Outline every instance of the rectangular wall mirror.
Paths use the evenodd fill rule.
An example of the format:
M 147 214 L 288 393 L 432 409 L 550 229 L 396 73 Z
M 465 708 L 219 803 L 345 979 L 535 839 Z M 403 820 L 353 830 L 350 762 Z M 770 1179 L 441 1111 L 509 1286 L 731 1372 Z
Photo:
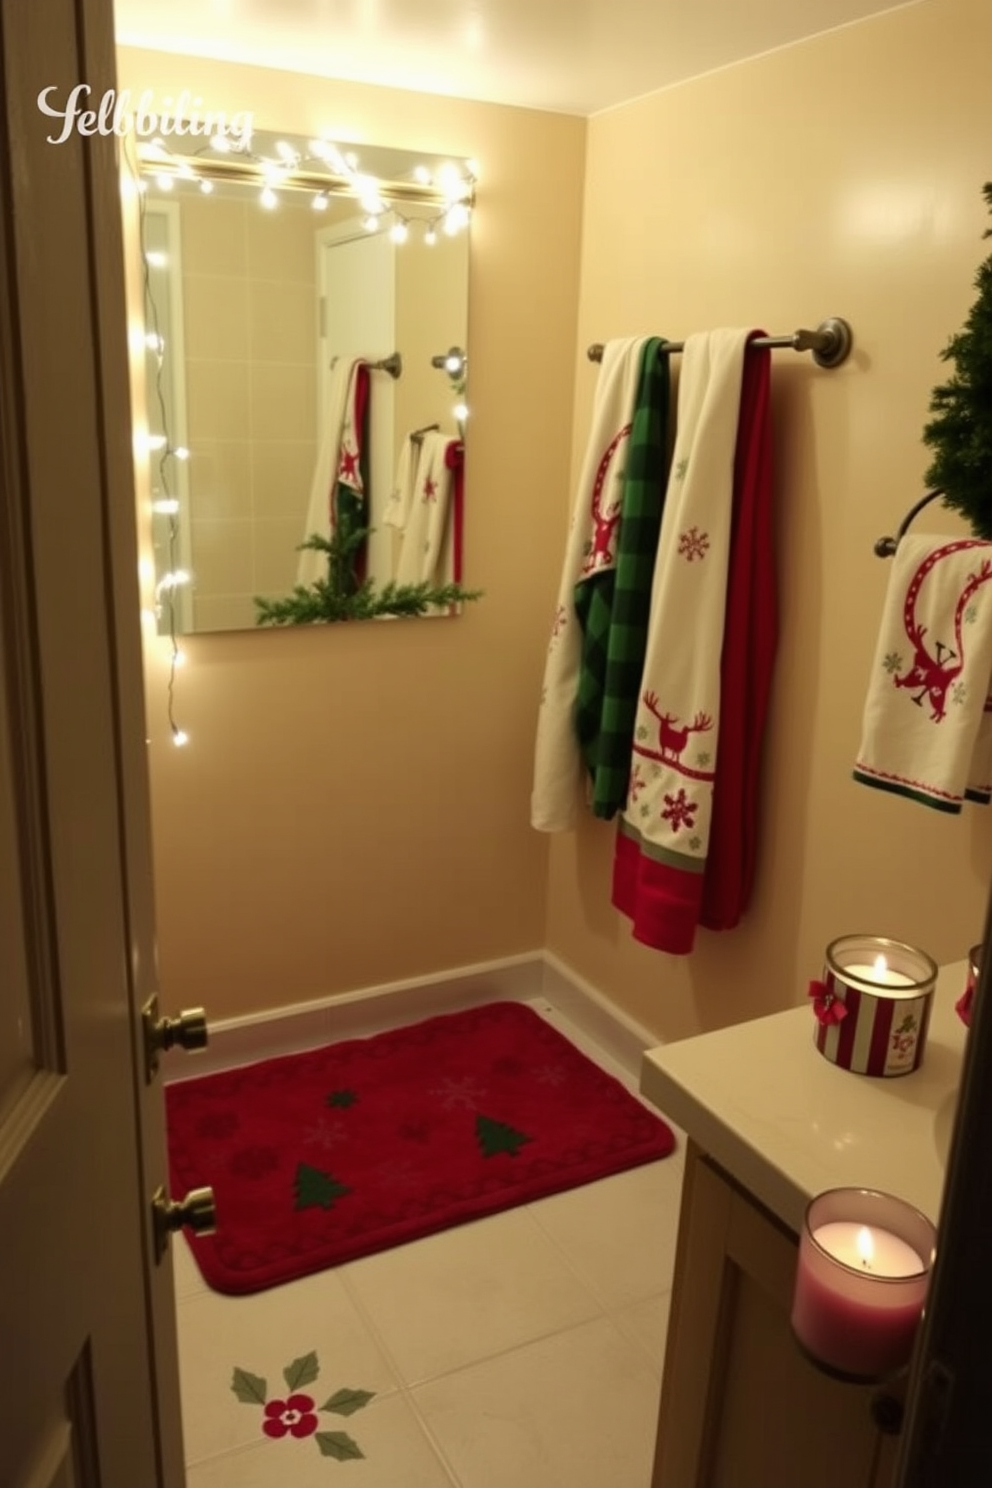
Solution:
M 246 151 L 222 150 L 202 138 L 175 135 L 142 145 L 140 219 L 146 310 L 146 384 L 158 627 L 163 635 L 253 628 L 267 622 L 263 606 L 336 571 L 328 552 L 300 547 L 314 532 L 330 542 L 347 515 L 352 543 L 345 566 L 351 584 L 459 586 L 464 515 L 469 225 L 473 175 L 466 161 L 365 146 L 346 156 L 326 143 L 255 132 Z M 450 602 L 421 611 L 433 615 L 456 613 Z M 354 618 L 348 608 L 320 618 Z

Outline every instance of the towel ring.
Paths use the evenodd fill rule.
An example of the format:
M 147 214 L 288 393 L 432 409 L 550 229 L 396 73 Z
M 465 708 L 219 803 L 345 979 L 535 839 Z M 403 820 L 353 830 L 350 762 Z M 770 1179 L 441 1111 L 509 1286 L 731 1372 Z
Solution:
M 935 489 L 927 493 L 917 501 L 904 518 L 899 527 L 895 536 L 885 536 L 878 539 L 874 545 L 874 552 L 876 556 L 881 558 L 890 557 L 894 555 L 900 541 L 917 515 L 931 502 L 944 494 L 943 489 Z

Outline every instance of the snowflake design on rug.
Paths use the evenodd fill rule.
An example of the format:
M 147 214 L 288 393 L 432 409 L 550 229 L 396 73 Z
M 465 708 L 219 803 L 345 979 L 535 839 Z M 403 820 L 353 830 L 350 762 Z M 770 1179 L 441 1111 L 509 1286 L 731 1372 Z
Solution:
M 887 653 L 882 663 L 883 667 L 887 673 L 892 674 L 902 669 L 903 665 L 901 653 L 894 651 Z
M 701 533 L 697 527 L 693 526 L 680 535 L 678 545 L 679 556 L 685 557 L 689 563 L 693 562 L 696 558 L 703 559 L 710 547 L 710 541 L 707 532 Z
M 304 1133 L 303 1140 L 305 1145 L 329 1149 L 346 1139 L 348 1135 L 345 1122 L 339 1118 L 330 1120 L 324 1119 L 312 1126 Z
M 534 1070 L 533 1077 L 538 1083 L 544 1084 L 554 1087 L 560 1086 L 566 1081 L 567 1077 L 565 1070 L 559 1065 L 544 1065 Z
M 239 1401 L 256 1408 L 262 1405 L 261 1432 L 273 1442 L 288 1437 L 299 1440 L 312 1436 L 322 1456 L 339 1461 L 364 1459 L 365 1454 L 346 1431 L 319 1431 L 320 1422 L 317 1411 L 348 1417 L 369 1403 L 375 1392 L 345 1387 L 338 1390 L 317 1408 L 314 1396 L 304 1392 L 302 1387 L 313 1383 L 320 1374 L 317 1353 L 312 1351 L 293 1360 L 282 1372 L 288 1394 L 270 1398 L 266 1379 L 237 1366 L 233 1369 L 231 1389 Z
M 684 788 L 680 788 L 676 794 L 666 794 L 664 798 L 666 809 L 661 812 L 662 819 L 669 821 L 673 831 L 677 833 L 682 826 L 693 827 L 695 813 L 698 808 L 698 803 L 687 799 Z
M 444 1110 L 465 1109 L 474 1109 L 480 1099 L 486 1092 L 473 1077 L 468 1076 L 458 1078 L 448 1077 L 439 1085 L 431 1088 L 429 1093 L 438 1098 Z

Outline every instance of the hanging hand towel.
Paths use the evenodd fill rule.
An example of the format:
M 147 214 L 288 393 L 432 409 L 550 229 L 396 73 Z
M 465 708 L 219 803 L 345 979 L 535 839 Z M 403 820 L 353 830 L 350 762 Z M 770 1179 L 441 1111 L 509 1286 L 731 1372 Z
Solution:
M 367 394 L 367 369 L 361 361 L 338 358 L 332 366 L 327 404 L 308 502 L 303 541 L 314 534 L 328 538 L 333 527 L 336 488 L 344 463 L 357 479 L 360 494 L 359 453 L 362 407 L 356 408 L 356 400 Z M 305 549 L 300 552 L 296 581 L 305 586 L 327 577 L 328 563 L 326 554 L 313 549 Z M 360 370 L 364 372 L 364 379 L 358 376 Z
M 530 821 L 535 829 L 548 832 L 569 831 L 575 824 L 582 759 L 576 727 L 576 709 L 583 653 L 583 632 L 575 607 L 576 584 L 616 565 L 616 530 L 620 519 L 624 468 L 646 338 L 613 339 L 605 345 L 596 388 L 591 427 L 578 482 L 546 662 L 537 731 Z
M 992 588 L 992 543 L 971 539 L 950 540 L 925 534 L 908 534 L 900 538 L 889 580 L 864 712 L 862 738 L 853 777 L 864 784 L 900 794 L 946 812 L 959 813 L 964 798 L 987 804 L 992 794 L 989 766 L 990 680 L 992 673 Z
M 633 748 L 634 760 L 627 803 L 619 822 L 613 878 L 613 904 L 632 920 L 635 940 L 678 955 L 690 953 L 699 919 L 709 837 L 719 729 L 720 680 L 732 511 L 734 465 L 747 330 L 720 330 L 687 337 L 679 384 L 677 435 L 654 576 L 648 644 Z

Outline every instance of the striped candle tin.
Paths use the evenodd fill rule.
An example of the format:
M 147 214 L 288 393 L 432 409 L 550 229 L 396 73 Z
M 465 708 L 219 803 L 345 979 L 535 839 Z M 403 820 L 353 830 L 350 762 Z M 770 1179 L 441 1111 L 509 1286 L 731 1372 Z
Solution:
M 814 1032 L 815 1047 L 831 1062 L 853 1072 L 873 1076 L 898 1076 L 910 1073 L 922 1065 L 938 967 L 927 954 L 904 943 L 877 936 L 853 935 L 839 938 L 827 946 L 821 994 L 816 1003 L 818 1014 Z M 843 1005 L 843 1015 L 834 1004 Z

